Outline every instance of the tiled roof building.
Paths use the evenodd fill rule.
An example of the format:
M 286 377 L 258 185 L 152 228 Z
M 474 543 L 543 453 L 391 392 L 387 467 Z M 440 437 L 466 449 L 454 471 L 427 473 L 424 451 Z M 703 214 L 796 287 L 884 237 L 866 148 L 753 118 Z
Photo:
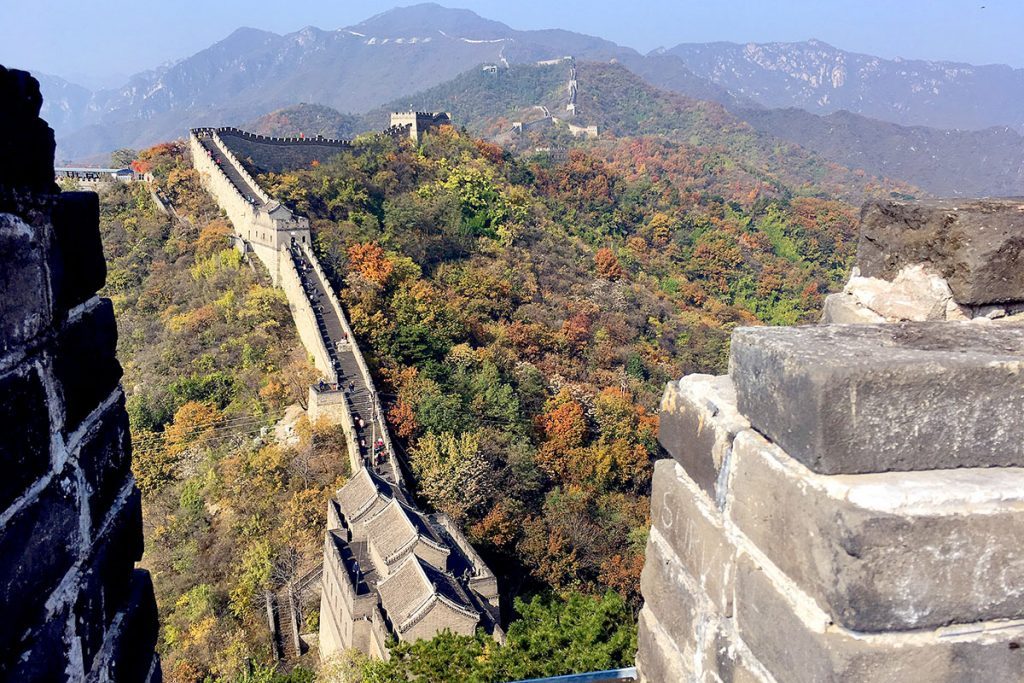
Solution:
M 329 501 L 321 609 L 320 649 L 322 658 L 352 647 L 372 657 L 388 658 L 387 643 L 389 636 L 404 642 L 430 638 L 444 630 L 469 635 L 480 627 L 500 639 L 504 636 L 498 623 L 499 599 L 495 577 L 452 522 L 442 514 L 426 515 L 413 506 L 402 491 L 364 466 Z

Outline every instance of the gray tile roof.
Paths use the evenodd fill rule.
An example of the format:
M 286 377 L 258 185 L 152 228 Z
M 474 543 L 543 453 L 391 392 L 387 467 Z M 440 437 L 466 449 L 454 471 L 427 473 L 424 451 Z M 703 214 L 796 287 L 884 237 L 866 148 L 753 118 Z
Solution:
M 351 524 L 378 512 L 394 497 L 390 484 L 364 467 L 357 472 L 337 492 L 336 496 L 341 512 L 347 523 Z
M 410 629 L 441 602 L 470 619 L 479 620 L 479 614 L 472 606 L 455 579 L 435 569 L 414 555 L 410 555 L 397 567 L 393 573 L 377 585 L 382 605 L 397 633 L 402 633 Z
M 365 535 L 380 556 L 389 565 L 398 560 L 407 552 L 411 551 L 419 540 L 447 554 L 450 550 L 437 536 L 418 512 L 404 505 L 395 498 L 391 498 L 388 503 L 375 512 L 372 516 L 365 517 L 361 522 Z

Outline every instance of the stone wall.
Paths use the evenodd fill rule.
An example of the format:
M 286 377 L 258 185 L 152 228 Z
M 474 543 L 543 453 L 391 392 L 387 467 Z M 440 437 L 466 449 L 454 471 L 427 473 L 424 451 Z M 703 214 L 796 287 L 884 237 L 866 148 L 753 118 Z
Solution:
M 282 252 L 294 241 L 300 244 L 308 244 L 310 237 L 308 219 L 296 215 L 266 194 L 240 161 L 219 136 L 216 129 L 196 129 L 190 132 L 190 149 L 194 168 L 199 172 L 201 185 L 213 195 L 230 220 L 237 236 L 243 240 L 267 268 L 275 285 L 279 283 L 283 263 Z M 248 190 L 257 201 L 254 205 L 249 200 L 208 153 L 200 138 L 212 141 L 223 163 L 230 166 L 249 186 Z
M 237 158 L 260 173 L 269 172 L 279 173 L 284 171 L 310 168 L 313 162 L 324 162 L 342 152 L 352 149 L 352 142 L 345 140 L 319 137 L 307 138 L 282 138 L 255 134 L 235 128 L 217 128 L 216 132 L 223 143 Z
M 418 142 L 422 133 L 443 125 L 451 125 L 452 121 L 450 112 L 428 112 L 408 111 L 406 112 L 392 112 L 390 118 L 390 128 L 386 132 L 393 134 L 398 131 L 407 131 L 408 136 L 414 141 Z
M 323 336 L 320 332 L 311 303 L 304 291 L 297 270 L 285 251 L 280 257 L 278 285 L 282 288 L 289 303 L 290 310 L 302 343 L 313 358 L 315 366 L 329 383 L 336 383 L 338 379 L 332 365 Z
M 130 470 L 131 444 L 115 349 L 117 334 L 111 301 L 95 296 L 105 282 L 106 270 L 100 241 L 98 199 L 92 192 L 58 193 L 53 177 L 53 132 L 38 116 L 42 100 L 37 82 L 25 73 L 0 68 L 0 126 L 7 133 L 0 142 L 0 346 L 0 453 L 5 469 L 0 491 L 0 600 L 5 612 L 0 627 L 0 679 L 23 681 L 159 681 L 159 662 L 154 652 L 158 625 L 149 573 L 135 568 L 143 543 L 140 497 Z
M 1018 541 L 1024 531 L 1024 391 L 1024 326 L 970 322 L 915 321 L 890 324 L 838 324 L 789 328 L 739 328 L 733 335 L 729 376 L 691 375 L 669 384 L 663 397 L 659 438 L 671 457 L 656 464 L 652 496 L 652 522 L 642 583 L 638 668 L 644 681 L 908 682 L 955 683 L 1024 680 L 1024 550 Z M 972 261 L 960 254 L 940 276 L 979 293 L 979 278 L 1000 265 L 979 257 Z M 1003 204 L 975 227 L 974 240 L 999 232 L 995 227 L 1019 220 L 1016 206 Z M 863 231 L 882 253 L 894 253 L 912 237 L 899 229 L 882 239 L 874 229 L 869 208 Z M 921 261 L 936 266 L 942 257 L 922 249 L 891 261 L 887 275 Z M 969 304 L 1017 297 L 1010 278 Z M 890 209 L 890 220 L 908 225 L 930 204 Z M 1006 238 L 997 258 L 1009 263 L 1020 256 L 1019 242 Z M 946 226 L 973 219 L 954 210 Z M 862 247 L 862 268 L 875 275 L 868 256 Z M 1002 234 L 1024 236 L 1016 227 Z

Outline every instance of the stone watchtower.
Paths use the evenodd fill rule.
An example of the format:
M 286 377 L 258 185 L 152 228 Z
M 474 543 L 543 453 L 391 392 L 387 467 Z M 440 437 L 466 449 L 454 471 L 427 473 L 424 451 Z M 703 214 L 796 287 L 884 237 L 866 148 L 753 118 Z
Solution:
M 26 73 L 0 68 L 0 248 L 0 461 L 0 602 L 4 613 L 0 625 L 0 679 L 14 681 L 159 681 L 161 672 L 154 651 L 159 626 L 149 573 L 133 568 L 141 556 L 143 542 L 140 497 L 130 470 L 130 436 L 115 348 L 117 334 L 111 302 L 96 295 L 107 274 L 100 242 L 97 195 L 87 192 L 59 193 L 53 179 L 54 132 L 37 116 L 42 102 L 37 82 Z
M 452 124 L 451 114 L 447 112 L 429 112 L 408 111 L 404 112 L 392 112 L 390 119 L 391 129 L 406 128 L 409 136 L 414 142 L 418 142 L 422 133 L 440 126 Z
M 846 293 L 831 299 L 826 318 L 891 321 L 782 328 L 740 328 L 733 334 L 729 376 L 690 375 L 668 385 L 662 404 L 659 439 L 673 458 L 657 462 L 653 483 L 651 531 L 642 581 L 638 666 L 643 681 L 872 682 L 959 683 L 1024 680 L 1024 371 L 1024 330 L 1011 315 L 1024 300 L 1024 202 L 874 204 L 864 210 L 859 262 L 870 278 L 856 275 Z

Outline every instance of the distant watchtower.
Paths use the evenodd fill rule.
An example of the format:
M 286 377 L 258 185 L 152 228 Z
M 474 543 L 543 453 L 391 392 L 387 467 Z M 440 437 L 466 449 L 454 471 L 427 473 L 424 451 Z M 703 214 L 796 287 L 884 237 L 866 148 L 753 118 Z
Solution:
M 409 137 L 419 143 L 420 135 L 424 131 L 444 125 L 451 125 L 451 114 L 447 112 L 427 112 L 407 111 L 405 112 L 392 112 L 390 122 L 392 128 L 407 128 Z

